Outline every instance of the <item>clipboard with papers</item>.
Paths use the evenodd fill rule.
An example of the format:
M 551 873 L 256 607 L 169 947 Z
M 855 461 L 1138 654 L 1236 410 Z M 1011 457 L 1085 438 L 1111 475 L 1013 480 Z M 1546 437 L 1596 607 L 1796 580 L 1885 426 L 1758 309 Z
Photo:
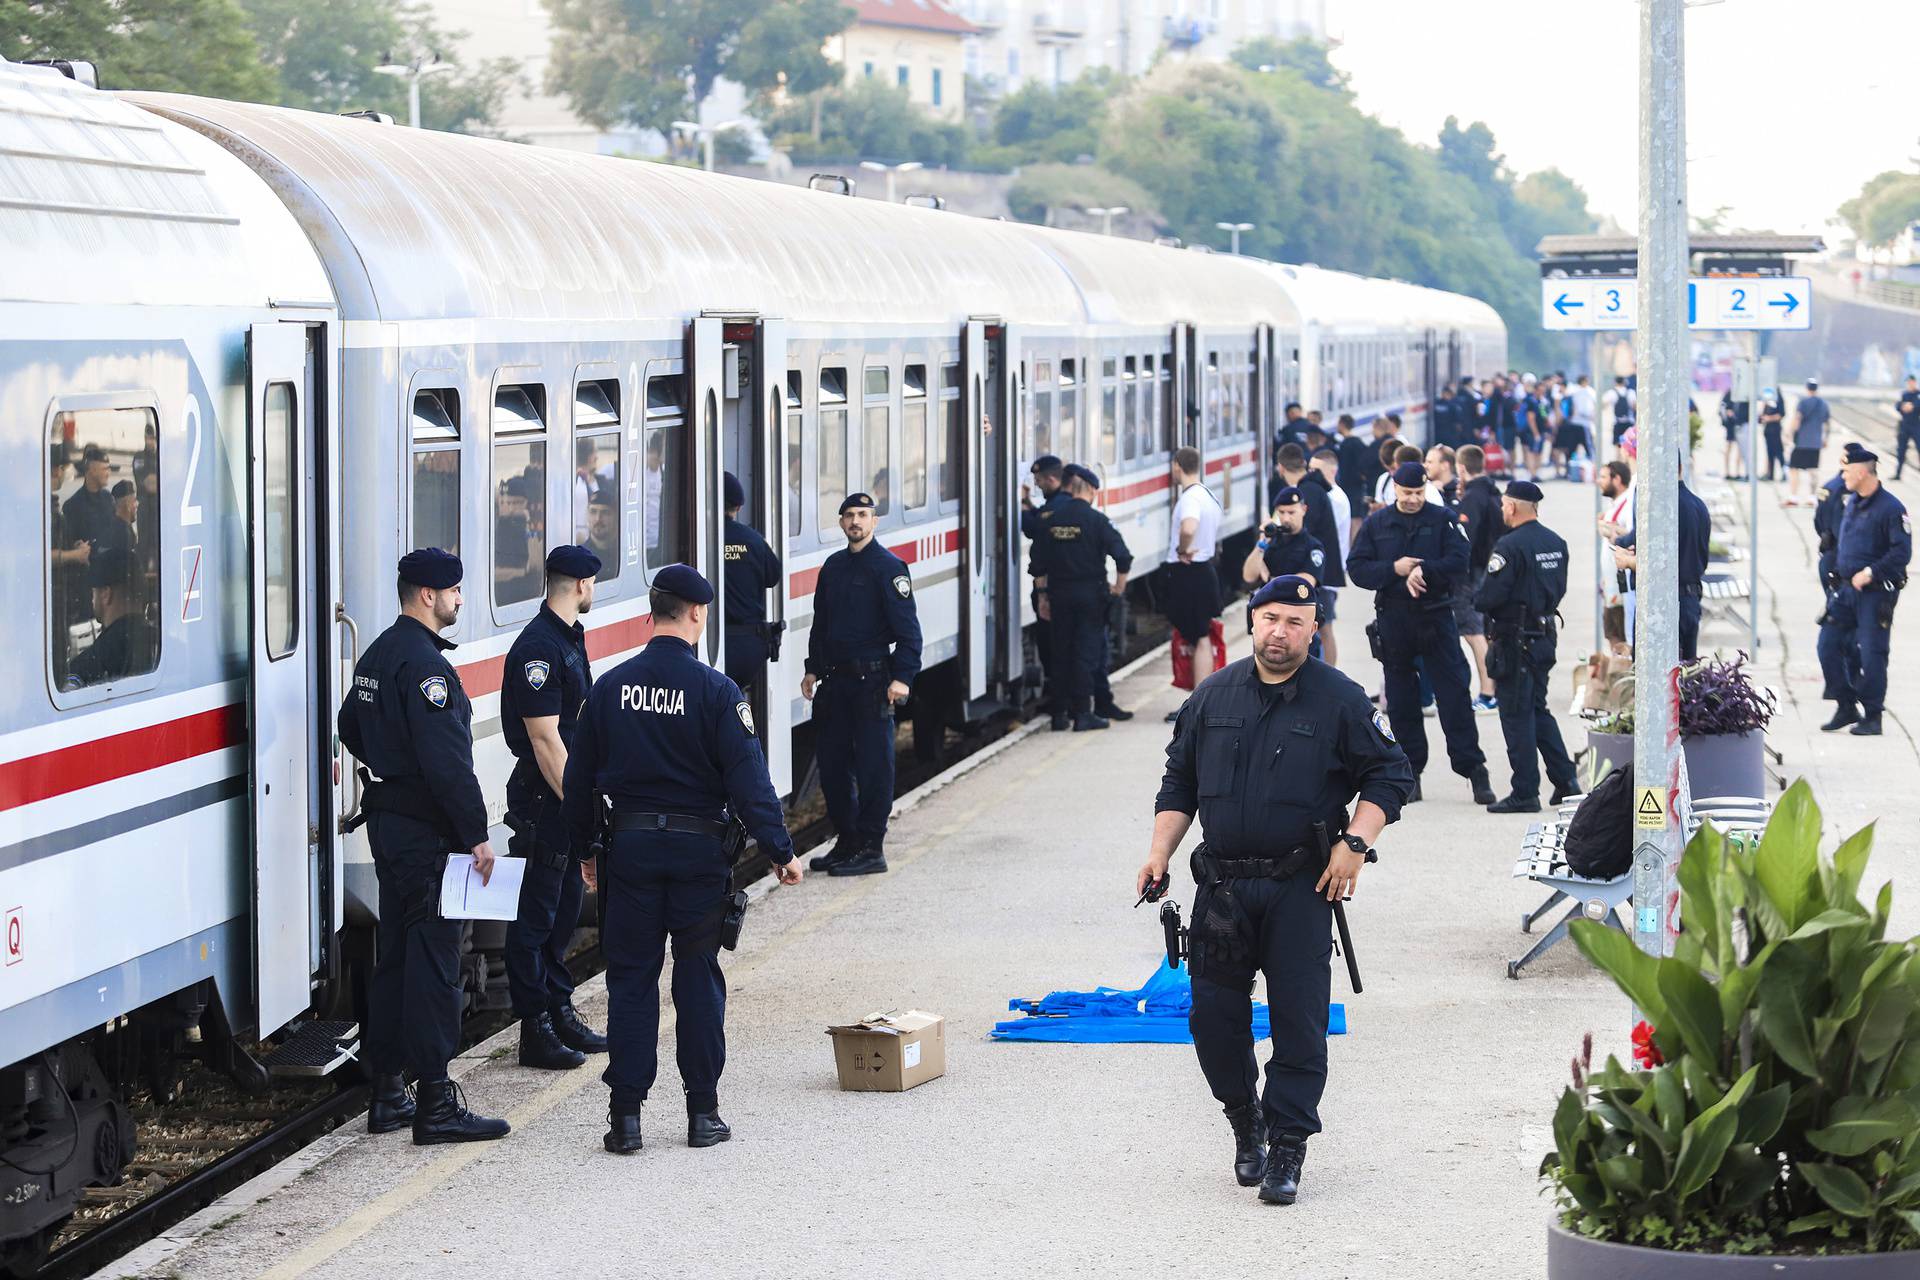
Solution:
M 441 886 L 440 917 L 449 920 L 514 920 L 516 915 L 527 862 L 520 857 L 498 857 L 494 861 L 489 881 L 483 884 L 470 853 L 449 854 Z

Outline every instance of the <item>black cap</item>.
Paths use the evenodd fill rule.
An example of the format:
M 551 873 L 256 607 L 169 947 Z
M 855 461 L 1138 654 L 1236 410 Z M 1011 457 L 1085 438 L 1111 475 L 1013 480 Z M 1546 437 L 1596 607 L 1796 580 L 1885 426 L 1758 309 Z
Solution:
M 398 575 L 402 581 L 427 589 L 444 590 L 458 585 L 464 577 L 462 562 L 455 554 L 438 548 L 423 548 L 409 552 L 399 560 Z
M 1303 504 L 1305 500 L 1299 487 L 1292 485 L 1287 485 L 1278 490 L 1271 506 L 1276 507 Z
M 504 482 L 503 490 L 506 495 L 510 496 L 530 499 L 532 495 L 532 489 L 525 474 L 511 476 Z
M 865 492 L 857 492 L 848 495 L 839 506 L 837 514 L 844 515 L 854 508 L 876 509 L 877 505 L 874 498 Z
M 726 508 L 739 508 L 745 506 L 745 495 L 743 486 L 737 477 L 731 472 L 724 472 L 723 477 L 723 503 Z
M 1042 455 L 1034 460 L 1030 467 L 1030 474 L 1035 475 L 1060 472 L 1065 465 L 1060 457 L 1049 453 Z
M 120 547 L 105 548 L 95 542 L 88 566 L 88 585 L 93 588 L 104 587 L 122 587 L 130 581 L 133 565 L 131 553 L 128 549 Z
M 703 605 L 710 604 L 714 598 L 714 591 L 709 582 L 696 570 L 690 566 L 676 563 L 664 567 L 656 573 L 651 584 L 653 589 L 676 597 L 690 603 Z
M 135 486 L 131 480 L 122 480 L 112 486 L 111 495 L 115 500 L 135 494 Z
M 1857 441 L 1850 441 L 1844 446 L 1842 456 L 1843 464 L 1878 462 L 1878 455 Z
M 545 559 L 545 569 L 550 574 L 577 579 L 585 579 L 597 576 L 602 566 L 601 558 L 587 547 L 579 545 L 562 545 L 552 549 Z
M 617 505 L 615 495 L 606 487 L 595 489 L 589 498 L 588 506 L 598 506 L 613 507 Z
M 1307 579 L 1299 575 L 1287 574 L 1272 578 L 1255 591 L 1250 602 L 1250 608 L 1257 608 L 1272 603 L 1307 607 L 1316 605 L 1318 600 L 1317 588 Z
M 1090 469 L 1078 463 L 1069 463 L 1063 469 L 1063 477 L 1068 480 L 1080 480 L 1096 490 L 1101 489 L 1101 482 L 1097 474 Z
M 1422 464 L 1418 462 L 1406 462 L 1395 467 L 1392 473 L 1392 481 L 1394 485 L 1403 488 L 1424 488 L 1428 482 L 1428 477 Z
M 1538 504 L 1543 501 L 1544 493 L 1536 483 L 1525 480 L 1512 480 L 1506 487 L 1504 496 L 1520 501 Z

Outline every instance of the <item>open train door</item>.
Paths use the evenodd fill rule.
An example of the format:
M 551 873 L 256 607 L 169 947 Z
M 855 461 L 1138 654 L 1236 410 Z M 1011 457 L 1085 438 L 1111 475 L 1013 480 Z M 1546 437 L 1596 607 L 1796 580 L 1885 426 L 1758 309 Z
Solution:
M 1273 442 L 1282 414 L 1280 365 L 1276 361 L 1276 335 L 1271 325 L 1257 325 L 1254 349 L 1255 361 L 1252 396 L 1255 428 L 1254 513 L 1253 519 L 1256 527 L 1262 524 L 1265 514 L 1264 490 L 1273 465 Z
M 1189 376 L 1190 344 L 1189 326 L 1177 322 L 1171 328 L 1169 352 L 1165 358 L 1172 364 L 1172 382 L 1163 411 L 1168 414 L 1174 450 L 1186 447 L 1199 448 L 1197 425 L 1190 414 Z M 1180 495 L 1178 485 L 1169 484 L 1168 501 L 1170 511 L 1177 506 Z
M 309 1007 L 319 924 L 314 897 L 320 838 L 317 809 L 323 795 L 315 774 L 321 756 L 315 723 L 321 636 L 314 623 L 316 511 L 322 497 L 313 455 L 315 384 L 309 326 L 297 323 L 253 324 L 248 335 L 249 403 L 248 423 L 249 675 L 248 719 L 254 997 L 258 1032 L 269 1035 Z
M 1440 357 L 1437 332 L 1429 328 L 1425 333 L 1423 348 L 1423 371 L 1422 386 L 1425 404 L 1424 421 L 1420 423 L 1406 422 L 1404 435 L 1430 441 L 1432 437 L 1432 425 L 1440 392 Z
M 693 500 L 688 503 L 688 518 L 694 521 L 694 567 L 716 587 L 715 599 L 708 611 L 705 659 L 716 668 L 724 668 L 724 592 L 720 591 L 724 533 L 723 493 L 724 457 L 721 421 L 724 321 L 720 316 L 702 314 L 688 325 L 685 362 L 692 452 Z
M 1022 546 L 1017 505 L 1019 450 L 1029 409 L 1018 335 L 1010 325 L 992 323 L 986 328 L 991 382 L 986 401 L 989 425 L 982 451 L 988 461 L 986 482 L 987 508 L 984 528 L 992 532 L 992 563 L 988 597 L 990 645 L 989 679 L 1004 697 L 1017 701 L 1016 691 L 1024 671 Z
M 988 326 L 998 322 L 978 317 L 967 322 L 962 334 L 962 431 L 965 461 L 961 510 L 960 623 L 962 694 L 966 703 L 987 695 L 990 670 L 990 617 L 997 538 L 986 522 L 991 500 L 989 490 L 992 461 L 986 404 L 991 383 Z
M 757 482 L 748 496 L 754 509 L 742 515 L 759 530 L 776 553 L 784 569 L 788 554 L 786 539 L 790 519 L 789 502 L 798 502 L 797 475 L 788 476 L 790 449 L 793 466 L 798 467 L 800 440 L 785 437 L 790 413 L 798 414 L 799 404 L 788 402 L 787 371 L 788 332 L 785 321 L 762 319 L 754 335 L 752 388 L 755 399 L 752 446 Z M 786 796 L 792 789 L 792 714 L 794 693 L 799 687 L 805 654 L 791 636 L 783 636 L 780 659 L 768 662 L 755 712 L 776 795 Z M 767 622 L 777 624 L 787 621 L 789 603 L 785 572 L 768 600 Z M 789 497 L 789 480 L 796 486 Z M 797 435 L 798 417 L 792 419 Z

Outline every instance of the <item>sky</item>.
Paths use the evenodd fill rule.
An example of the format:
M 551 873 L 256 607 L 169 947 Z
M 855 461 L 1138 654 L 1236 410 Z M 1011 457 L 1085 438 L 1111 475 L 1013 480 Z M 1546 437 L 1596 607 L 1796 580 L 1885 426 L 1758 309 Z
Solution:
M 1866 180 L 1884 169 L 1909 169 L 1920 150 L 1920 76 L 1914 54 L 1920 26 L 1915 5 L 1891 0 L 1699 0 L 1686 14 L 1688 205 L 1694 215 L 1728 206 L 1727 228 L 1821 233 Z M 1431 143 L 1448 114 L 1486 121 L 1515 172 L 1558 166 L 1584 188 L 1591 207 L 1631 232 L 1637 228 L 1638 0 L 1327 0 L 1329 35 L 1340 42 L 1333 61 L 1349 74 L 1360 106 L 1416 140 Z

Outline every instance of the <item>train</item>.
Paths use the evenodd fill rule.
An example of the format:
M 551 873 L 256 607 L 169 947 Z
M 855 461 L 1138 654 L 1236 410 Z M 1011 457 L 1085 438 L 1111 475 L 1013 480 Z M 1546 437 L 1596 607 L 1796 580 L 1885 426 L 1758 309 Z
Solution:
M 0 1264 L 24 1267 L 73 1211 L 85 1186 L 116 1181 L 134 1147 L 129 1090 L 167 1091 L 191 1058 L 257 1088 L 274 1069 L 323 1072 L 346 1062 L 378 902 L 364 832 L 349 832 L 360 784 L 332 724 L 358 654 L 396 612 L 394 563 L 415 545 L 454 549 L 469 569 L 452 658 L 475 705 L 476 764 L 498 825 L 509 765 L 498 714 L 504 652 L 540 604 L 540 558 L 562 541 L 591 544 L 604 561 L 585 638 L 602 672 L 647 641 L 649 578 L 669 562 L 720 572 L 722 473 L 734 472 L 784 568 L 767 615 L 787 629 L 758 714 L 776 787 L 790 797 L 807 773 L 812 731 L 798 690 L 819 567 L 841 542 L 834 513 L 848 491 L 875 494 L 881 540 L 911 565 L 926 651 L 910 708 L 917 744 L 1020 704 L 1038 683 L 1017 515 L 1026 465 L 1048 451 L 1090 465 L 1135 558 L 1135 591 L 1151 593 L 1168 545 L 1173 450 L 1198 448 L 1232 540 L 1258 527 L 1278 412 L 1290 400 L 1362 421 L 1394 411 L 1417 442 L 1441 384 L 1506 364 L 1506 331 L 1485 303 L 1395 282 L 912 207 L 689 169 L 396 127 L 389 122 L 166 94 L 100 92 L 74 69 L 0 63 L 0 404 L 0 458 L 29 484 L 0 514 L 6 544 L 34 550 L 0 580 L 0 605 L 21 662 L 0 692 Z M 475 935 L 466 978 L 476 1000 L 499 990 L 498 938 Z M 723 661 L 726 617 L 716 600 L 703 656 Z

